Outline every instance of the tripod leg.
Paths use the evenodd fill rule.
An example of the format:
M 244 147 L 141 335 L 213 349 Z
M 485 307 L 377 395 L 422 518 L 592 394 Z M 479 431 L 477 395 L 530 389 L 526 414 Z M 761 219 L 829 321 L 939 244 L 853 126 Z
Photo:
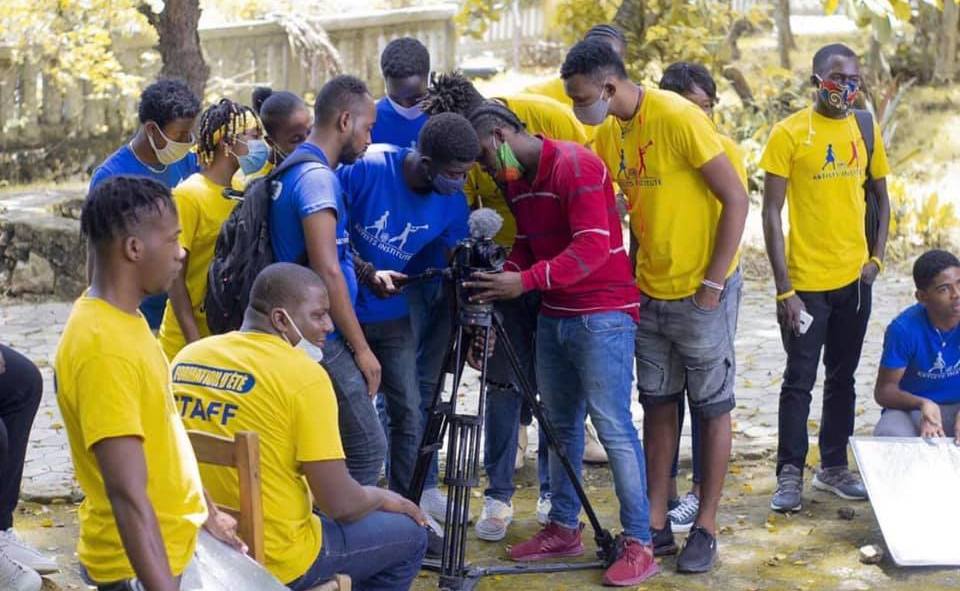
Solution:
M 451 405 L 455 403 L 455 396 L 466 358 L 458 354 L 463 338 L 463 328 L 454 325 L 434 392 L 420 444 L 417 461 L 408 490 L 409 500 L 419 504 L 434 455 L 439 452 L 447 425 L 447 417 L 452 411 Z M 442 396 L 446 374 L 450 372 L 450 364 L 456 357 L 456 366 L 454 370 L 454 395 L 449 403 L 443 401 Z
M 616 557 L 614 538 L 609 531 L 603 528 L 582 486 L 579 473 L 577 474 L 558 439 L 555 431 L 536 396 L 536 393 L 525 376 L 514 348 L 498 316 L 494 314 L 493 323 L 498 339 L 497 346 L 503 347 L 523 396 L 530 406 L 547 440 L 549 446 L 556 454 L 573 487 L 590 522 L 602 558 L 611 563 Z

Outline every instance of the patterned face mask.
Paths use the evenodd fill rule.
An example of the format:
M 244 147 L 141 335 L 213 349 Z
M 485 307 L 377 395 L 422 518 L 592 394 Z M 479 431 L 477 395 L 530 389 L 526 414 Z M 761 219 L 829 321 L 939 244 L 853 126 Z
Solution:
M 495 176 L 496 180 L 502 183 L 507 183 L 519 180 L 524 175 L 524 168 L 517 158 L 509 144 L 505 142 L 500 142 L 496 156 L 496 169 Z
M 842 83 L 827 79 L 827 80 L 822 79 L 819 75 L 815 75 L 819 85 L 818 91 L 821 101 L 837 111 L 846 112 L 854 102 L 858 94 L 859 88 L 858 83 L 851 81 Z

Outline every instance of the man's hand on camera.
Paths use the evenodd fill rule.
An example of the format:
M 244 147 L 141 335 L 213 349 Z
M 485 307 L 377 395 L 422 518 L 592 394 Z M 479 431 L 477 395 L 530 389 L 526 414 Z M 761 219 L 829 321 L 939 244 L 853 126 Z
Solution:
M 368 285 L 378 298 L 385 298 L 393 296 L 400 293 L 400 289 L 395 282 L 408 278 L 405 274 L 399 272 L 388 270 L 381 270 L 375 272 L 370 278 Z
M 471 281 L 464 282 L 464 288 L 474 289 L 475 293 L 470 298 L 471 302 L 480 304 L 498 300 L 504 300 L 515 299 L 523 294 L 523 287 L 520 273 L 504 271 L 499 273 L 490 273 L 480 272 L 472 274 Z

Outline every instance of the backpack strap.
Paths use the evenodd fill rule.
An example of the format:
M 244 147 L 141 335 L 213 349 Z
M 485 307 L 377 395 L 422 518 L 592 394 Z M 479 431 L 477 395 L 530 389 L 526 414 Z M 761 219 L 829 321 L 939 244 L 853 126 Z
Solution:
M 867 110 L 857 108 L 854 112 L 858 127 L 865 144 L 867 152 L 867 156 L 866 177 L 868 181 L 872 180 L 870 171 L 875 142 L 874 132 L 873 115 Z

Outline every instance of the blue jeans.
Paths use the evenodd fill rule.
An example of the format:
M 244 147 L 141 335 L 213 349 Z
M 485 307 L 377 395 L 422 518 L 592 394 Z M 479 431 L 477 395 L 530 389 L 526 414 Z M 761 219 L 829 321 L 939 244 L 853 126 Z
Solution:
M 448 294 L 440 280 L 411 285 L 406 291 L 409 305 L 411 326 L 417 343 L 417 367 L 420 395 L 421 427 L 425 426 L 428 412 L 433 398 L 442 364 L 450 339 L 452 327 L 452 319 Z M 435 454 L 425 481 L 425 489 L 436 487 L 438 482 L 439 462 L 439 454 Z
M 518 435 L 523 397 L 513 370 L 502 347 L 497 346 L 488 362 L 487 393 L 484 422 L 485 435 L 484 448 L 484 467 L 490 484 L 483 494 L 509 504 L 515 489 L 513 478 L 518 442 Z M 536 321 L 540 305 L 540 293 L 528 292 L 518 299 L 496 302 L 496 309 L 501 315 L 504 328 L 517 354 L 518 359 L 528 382 L 533 388 L 537 388 L 537 372 L 535 368 L 535 341 L 537 330 Z M 548 464 L 546 439 L 539 433 L 538 472 L 541 495 L 550 492 L 550 474 Z
M 365 337 L 373 352 L 381 364 L 382 372 L 380 391 L 383 395 L 388 419 L 389 456 L 388 484 L 390 489 L 407 497 L 419 448 L 421 427 L 419 386 L 416 371 L 416 347 L 408 316 L 398 319 L 362 324 Z
M 304 575 L 286 585 L 293 591 L 303 591 L 314 587 L 338 574 L 345 574 L 351 576 L 353 588 L 359 591 L 372 590 L 408 590 L 420 569 L 427 547 L 426 530 L 418 525 L 407 515 L 376 511 L 355 522 L 342 524 L 321 515 L 322 533 L 322 547 L 316 560 Z
M 386 452 L 386 441 L 373 404 L 369 396 L 365 379 L 356 364 L 353 355 L 346 347 L 341 337 L 326 341 L 324 347 L 324 358 L 322 364 L 330 376 L 337 397 L 340 436 L 346 458 L 347 467 L 352 477 L 362 485 L 376 485 Z
M 584 445 L 584 422 L 587 411 L 607 454 L 620 507 L 620 518 L 624 534 L 647 544 L 650 540 L 645 460 L 642 446 L 632 420 L 630 405 L 636 324 L 628 314 L 621 312 L 603 312 L 559 319 L 540 315 L 538 321 L 536 356 L 538 378 L 547 415 L 576 472 L 581 474 Z M 555 453 L 551 449 L 550 468 L 552 504 L 549 520 L 569 529 L 577 527 L 581 504 Z

